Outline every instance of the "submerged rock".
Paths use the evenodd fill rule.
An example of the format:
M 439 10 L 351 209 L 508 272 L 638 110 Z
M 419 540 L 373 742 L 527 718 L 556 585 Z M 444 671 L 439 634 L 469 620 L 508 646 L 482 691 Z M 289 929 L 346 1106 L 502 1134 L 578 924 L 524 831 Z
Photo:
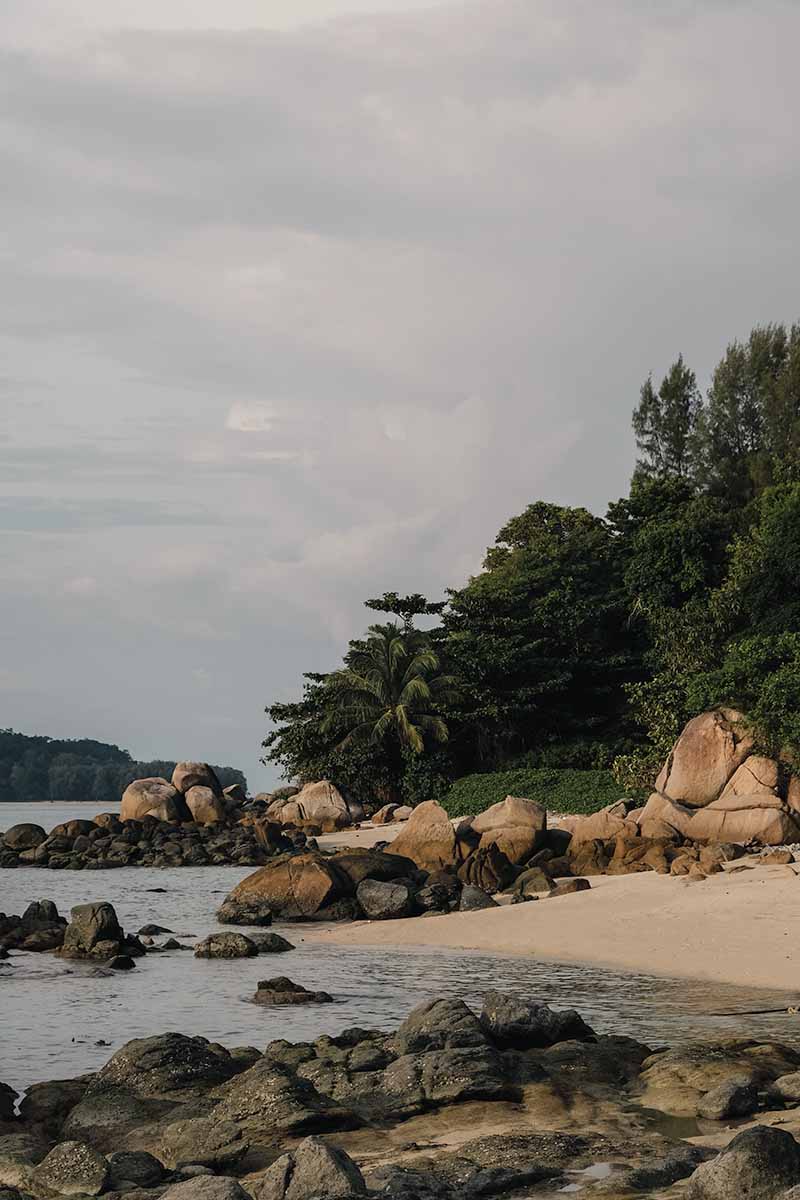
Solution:
M 255 1003 L 267 1006 L 312 1004 L 329 1003 L 333 1002 L 333 997 L 325 991 L 310 991 L 301 985 L 297 984 L 285 977 L 276 977 L 267 980 L 259 981 L 256 992 L 253 999 Z
M 256 956 L 259 952 L 258 947 L 254 941 L 242 934 L 224 932 L 211 934 L 196 945 L 194 952 L 195 957 L 211 959 L 230 959 Z

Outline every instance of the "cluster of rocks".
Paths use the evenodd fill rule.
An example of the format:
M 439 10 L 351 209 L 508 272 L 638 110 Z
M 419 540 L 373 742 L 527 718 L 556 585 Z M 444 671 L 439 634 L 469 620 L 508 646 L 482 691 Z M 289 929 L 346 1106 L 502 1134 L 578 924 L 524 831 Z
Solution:
M 219 922 L 254 926 L 271 920 L 273 915 L 290 920 L 393 919 L 494 906 L 493 893 L 508 891 L 513 901 L 561 895 L 590 886 L 585 880 L 559 884 L 534 871 L 540 858 L 562 851 L 569 838 L 559 831 L 547 831 L 547 813 L 540 805 L 525 799 L 510 797 L 479 816 L 454 827 L 443 808 L 431 801 L 417 807 L 400 835 L 390 844 L 369 849 L 359 848 L 330 853 L 315 850 L 275 858 L 239 883 L 226 898 L 217 914 Z
M 0 913 L 0 955 L 8 953 L 8 949 L 40 952 L 54 950 L 62 958 L 106 962 L 117 969 L 129 969 L 133 965 L 133 959 L 145 955 L 146 947 L 135 935 L 125 934 L 120 924 L 114 907 L 106 902 L 82 904 L 72 908 L 70 922 L 60 916 L 55 904 L 48 899 L 31 903 L 21 916 Z
M 299 832 L 289 837 L 276 824 L 244 820 L 233 825 L 184 823 L 163 820 L 152 814 L 123 820 L 114 814 L 103 813 L 91 820 L 75 819 L 57 825 L 48 833 L 39 825 L 27 823 L 15 825 L 0 836 L 0 868 L 22 866 L 72 870 L 100 870 L 130 866 L 165 867 L 220 865 L 259 866 L 275 854 L 306 845 L 306 836 Z
M 158 777 L 145 778 L 132 782 L 123 793 L 120 816 L 122 820 L 137 819 L 150 815 L 167 822 L 193 822 L 201 825 L 222 823 L 240 817 L 242 805 L 247 798 L 243 788 L 238 783 L 223 789 L 212 767 L 205 763 L 195 762 L 179 762 L 175 767 L 171 781 Z
M 31 1086 L 15 1110 L 16 1093 L 0 1084 L 0 1194 L 6 1199 L 135 1194 L 142 1200 L 307 1200 L 379 1196 L 405 1200 L 468 1200 L 565 1191 L 616 1197 L 654 1194 L 700 1200 L 796 1200 L 800 1186 L 800 1147 L 792 1133 L 800 1127 L 800 1050 L 774 1042 L 712 1042 L 656 1051 L 626 1036 L 596 1034 L 575 1011 L 558 1011 L 518 996 L 489 992 L 478 1014 L 458 999 L 432 999 L 418 1006 L 393 1033 L 354 1028 L 309 1042 L 272 1041 L 263 1053 L 252 1047 L 226 1048 L 201 1038 L 172 1033 L 127 1042 L 98 1072 Z M 688 1136 L 730 1143 L 719 1151 L 659 1131 L 682 1125 Z M 723 1123 L 736 1118 L 742 1131 L 726 1130 Z M 606 1163 L 605 1180 L 595 1169 Z

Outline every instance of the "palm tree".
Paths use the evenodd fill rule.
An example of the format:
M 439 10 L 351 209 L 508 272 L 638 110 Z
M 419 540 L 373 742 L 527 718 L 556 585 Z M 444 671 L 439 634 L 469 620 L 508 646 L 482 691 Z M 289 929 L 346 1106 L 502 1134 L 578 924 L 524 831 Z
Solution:
M 436 710 L 437 701 L 444 701 L 455 695 L 455 677 L 441 674 L 439 658 L 421 631 L 403 629 L 395 623 L 369 626 L 367 639 L 348 653 L 346 668 L 330 675 L 327 680 L 332 702 L 322 727 L 328 732 L 346 732 L 337 749 L 359 740 L 394 744 L 394 748 L 420 754 L 424 750 L 426 738 L 440 744 L 448 740 L 448 727 Z

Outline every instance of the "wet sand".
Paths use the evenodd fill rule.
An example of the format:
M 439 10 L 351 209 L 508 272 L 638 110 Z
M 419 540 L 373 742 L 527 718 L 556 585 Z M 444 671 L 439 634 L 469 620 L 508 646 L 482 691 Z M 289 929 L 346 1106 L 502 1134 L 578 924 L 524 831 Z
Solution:
M 654 975 L 718 981 L 739 985 L 797 990 L 800 1002 L 800 955 L 795 947 L 800 916 L 800 879 L 791 866 L 756 866 L 751 870 L 728 872 L 697 882 L 649 873 L 591 878 L 591 891 L 484 911 L 383 922 L 362 921 L 347 925 L 308 927 L 306 939 L 342 945 L 468 950 L 507 955 L 520 955 L 566 963 L 581 963 Z M 319 841 L 328 845 L 365 845 L 394 836 L 399 826 L 329 835 Z

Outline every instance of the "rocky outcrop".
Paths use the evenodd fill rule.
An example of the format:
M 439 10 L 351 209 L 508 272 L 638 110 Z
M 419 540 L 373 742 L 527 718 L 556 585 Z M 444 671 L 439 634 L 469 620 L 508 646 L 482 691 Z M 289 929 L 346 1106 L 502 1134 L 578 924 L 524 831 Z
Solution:
M 480 848 L 496 846 L 512 864 L 524 864 L 539 849 L 544 845 L 547 827 L 547 811 L 535 801 L 508 795 L 503 801 L 492 806 L 474 818 L 471 824 L 473 831 L 480 835 Z
M 301 1142 L 296 1149 L 280 1157 L 263 1174 L 250 1177 L 247 1182 L 252 1200 L 310 1200 L 324 1196 L 328 1200 L 340 1200 L 367 1193 L 362 1173 L 350 1157 L 340 1149 L 312 1136 Z
M 192 819 L 196 824 L 207 825 L 224 822 L 227 815 L 227 809 L 223 797 L 217 794 L 209 787 L 201 785 L 194 785 L 186 791 L 184 798 Z
M 389 854 L 402 856 L 413 861 L 419 868 L 431 872 L 444 868 L 454 868 L 459 866 L 462 859 L 453 825 L 445 810 L 436 801 L 426 801 L 415 808 L 405 827 L 387 848 Z
M 60 916 L 54 902 L 49 900 L 31 902 L 21 916 L 0 914 L 0 948 L 6 949 L 10 948 L 31 951 L 44 951 L 58 948 L 62 944 L 67 923 L 66 919 Z
M 218 797 L 222 797 L 223 791 L 218 778 L 212 767 L 208 763 L 186 761 L 177 763 L 172 774 L 172 787 L 185 796 L 193 787 L 205 787 Z
M 79 905 L 72 908 L 70 921 L 64 932 L 63 942 L 58 952 L 63 958 L 108 961 L 120 956 L 132 958 L 144 955 L 145 948 L 136 936 L 125 934 L 120 925 L 114 907 L 106 902 Z
M 364 814 L 361 806 L 346 799 L 333 783 L 326 780 L 306 784 L 300 791 L 290 796 L 275 797 L 266 814 L 268 818 L 277 820 L 283 825 L 290 825 L 299 828 L 313 827 L 322 833 L 335 832 L 363 819 Z
M 241 881 L 226 898 L 219 911 L 219 919 L 227 923 L 240 924 L 254 923 L 251 918 L 262 911 L 291 920 L 318 919 L 338 919 L 360 915 L 361 911 L 357 899 L 357 891 L 365 880 L 389 883 L 416 871 L 414 863 L 407 859 L 374 850 L 354 850 L 326 856 L 316 851 L 277 858 Z
M 114 814 L 99 814 L 95 821 L 68 822 L 56 827 L 35 847 L 19 851 L 0 848 L 0 867 L 22 865 L 55 869 L 110 869 L 125 866 L 198 866 L 232 864 L 258 867 L 272 856 L 305 845 L 305 835 L 298 831 L 290 838 L 283 836 L 279 826 L 253 818 L 234 824 L 216 822 L 205 826 L 189 820 L 178 822 L 161 820 L 151 814 L 141 819 L 119 820 Z
M 152 816 L 160 820 L 172 822 L 189 821 L 191 817 L 181 795 L 175 787 L 165 779 L 158 777 L 135 780 L 127 787 L 122 796 L 120 814 L 120 821 L 139 820 L 147 816 Z
M 44 829 L 38 825 L 30 823 L 19 823 L 9 828 L 2 836 L 2 844 L 6 849 L 18 852 L 35 848 L 43 842 L 47 836 Z

